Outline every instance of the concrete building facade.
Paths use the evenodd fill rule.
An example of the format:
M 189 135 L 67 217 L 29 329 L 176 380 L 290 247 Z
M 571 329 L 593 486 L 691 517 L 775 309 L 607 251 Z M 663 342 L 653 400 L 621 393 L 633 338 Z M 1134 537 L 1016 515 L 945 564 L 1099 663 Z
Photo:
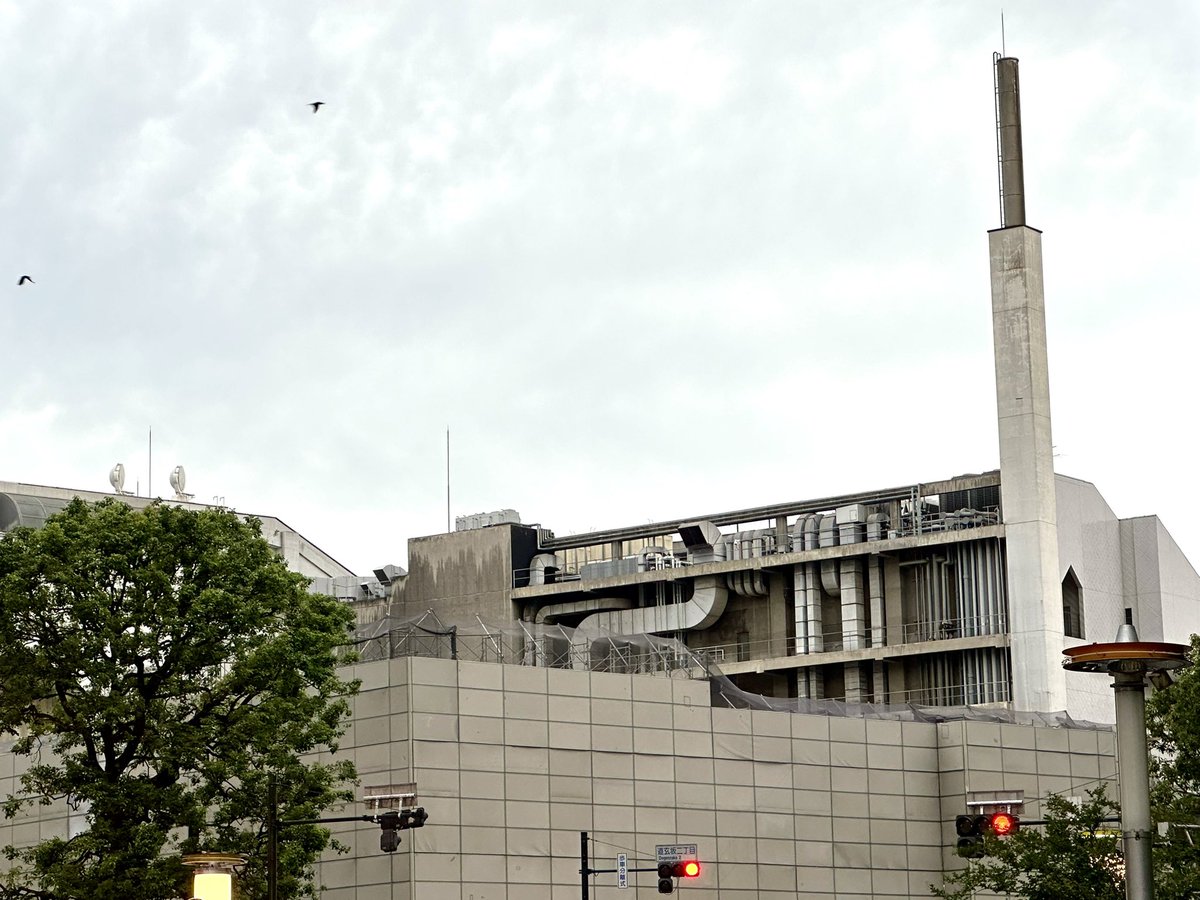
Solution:
M 703 874 L 680 890 L 690 900 L 781 900 L 798 897 L 924 897 L 947 869 L 956 868 L 954 818 L 971 801 L 1010 799 L 1026 817 L 1037 817 L 1049 793 L 1077 796 L 1113 778 L 1115 764 L 1112 732 L 963 720 L 925 722 L 714 707 L 706 680 L 409 657 L 360 664 L 363 691 L 354 701 L 354 725 L 343 746 L 357 763 L 365 795 L 398 784 L 410 785 L 431 818 L 423 829 L 410 831 L 395 857 L 380 853 L 377 828 L 346 825 L 340 837 L 355 848 L 349 857 L 325 861 L 318 871 L 329 900 L 574 900 L 580 896 L 580 832 L 589 832 L 591 866 L 615 869 L 618 852 L 641 866 L 653 865 L 657 844 L 696 843 Z M 628 898 L 659 896 L 650 872 L 632 877 Z M 616 875 L 595 875 L 593 896 L 616 896 Z
M 591 867 L 616 869 L 616 854 L 625 852 L 632 868 L 653 866 L 657 844 L 696 844 L 703 873 L 679 891 L 690 900 L 781 900 L 798 897 L 879 898 L 922 897 L 960 862 L 954 854 L 954 817 L 973 802 L 1004 801 L 1027 817 L 1038 816 L 1049 793 L 1077 796 L 1111 781 L 1116 769 L 1111 731 L 965 720 L 921 721 L 714 707 L 709 681 L 665 674 L 630 674 L 409 656 L 360 663 L 350 672 L 363 682 L 340 753 L 352 756 L 360 772 L 361 803 L 333 815 L 371 814 L 401 796 L 430 813 L 426 827 L 405 832 L 398 853 L 381 852 L 378 827 L 362 822 L 330 826 L 350 851 L 326 856 L 316 870 L 326 900 L 574 900 L 580 896 L 580 832 L 588 832 Z M 22 845 L 85 828 L 84 817 L 60 803 L 29 809 L 0 825 L 0 843 Z M 8 741 L 0 746 L 0 793 L 12 793 L 29 757 L 11 755 Z M 658 896 L 653 873 L 632 873 L 629 900 Z M 615 896 L 616 875 L 608 872 L 591 878 L 592 896 Z
M 1119 521 L 1092 485 L 1054 473 L 1041 234 L 1026 223 L 1017 59 L 995 59 L 1001 226 L 988 234 L 1000 469 L 848 495 L 716 513 L 562 538 L 543 528 L 516 525 L 511 511 L 460 522 L 459 532 L 409 541 L 409 583 L 397 586 L 393 614 L 414 615 L 431 609 L 450 620 L 563 624 L 624 634 L 667 634 L 711 655 L 746 688 L 776 697 L 833 698 L 854 702 L 1001 706 L 1021 710 L 1064 710 L 1083 718 L 1113 720 L 1112 698 L 1101 676 L 1064 677 L 1061 651 L 1080 642 L 1110 640 L 1127 611 L 1146 639 L 1185 642 L 1200 626 L 1200 578 L 1155 517 Z

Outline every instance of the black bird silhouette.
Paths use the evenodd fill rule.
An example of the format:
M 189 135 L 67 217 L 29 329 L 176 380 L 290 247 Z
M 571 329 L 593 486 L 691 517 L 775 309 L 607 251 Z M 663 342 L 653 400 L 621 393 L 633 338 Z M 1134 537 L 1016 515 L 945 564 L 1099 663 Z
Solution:
M 24 285 L 26 283 L 35 283 L 33 279 L 28 275 L 21 275 L 18 281 L 18 286 Z
M 324 101 L 316 101 L 309 104 L 312 108 L 314 114 L 316 114 L 321 106 L 325 105 Z

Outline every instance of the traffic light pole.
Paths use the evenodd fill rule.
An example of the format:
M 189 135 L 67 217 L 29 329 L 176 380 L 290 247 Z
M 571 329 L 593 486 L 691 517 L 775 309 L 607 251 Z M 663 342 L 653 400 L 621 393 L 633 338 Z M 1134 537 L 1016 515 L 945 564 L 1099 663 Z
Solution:
M 313 818 L 282 820 L 278 818 L 276 787 L 273 782 L 269 787 L 269 802 L 267 826 L 267 866 L 268 900 L 277 900 L 278 892 L 278 832 L 282 827 L 299 825 L 363 821 L 378 824 L 380 817 L 363 815 L 357 816 Z
M 589 867 L 588 831 L 580 831 L 580 855 L 581 867 L 579 871 L 581 878 L 581 900 L 589 900 L 589 884 L 588 879 L 591 875 L 600 874 L 611 874 L 619 872 L 618 868 L 610 868 L 600 869 Z M 658 866 L 652 867 L 627 867 L 625 871 L 630 872 L 658 872 Z
M 268 783 L 268 812 L 267 827 L 268 833 L 267 858 L 268 900 L 277 900 L 278 884 L 278 810 L 277 787 L 273 776 Z
M 581 879 L 581 900 L 589 900 L 589 885 L 588 878 L 594 872 L 589 866 L 589 858 L 588 835 L 587 831 L 580 831 L 581 857 L 581 867 L 580 871 Z

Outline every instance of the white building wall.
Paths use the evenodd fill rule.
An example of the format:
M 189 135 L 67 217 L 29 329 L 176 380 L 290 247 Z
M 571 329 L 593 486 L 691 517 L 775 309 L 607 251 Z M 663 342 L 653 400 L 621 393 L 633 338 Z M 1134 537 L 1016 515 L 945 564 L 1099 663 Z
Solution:
M 1119 519 L 1092 483 L 1056 475 L 1060 571 L 1063 577 L 1072 568 L 1081 585 L 1084 610 L 1084 639 L 1064 639 L 1064 646 L 1113 640 L 1128 608 L 1134 609 L 1134 622 L 1142 640 L 1189 643 L 1191 635 L 1200 631 L 1200 577 L 1156 516 Z M 1114 699 L 1109 676 L 1071 673 L 1067 676 L 1068 710 L 1074 717 L 1100 722 L 1115 722 Z
M 1157 517 L 1145 516 L 1122 520 L 1121 525 L 1129 546 L 1125 554 L 1130 570 L 1126 577 L 1132 584 L 1136 604 L 1135 623 L 1143 640 L 1189 643 L 1191 635 L 1200 631 L 1200 577 Z
M 1171 642 L 1190 643 L 1191 635 L 1200 632 L 1200 576 L 1161 522 L 1157 517 L 1146 517 L 1153 520 L 1157 534 L 1157 542 L 1159 550 L 1163 640 Z
M 1072 569 L 1081 585 L 1084 626 L 1084 639 L 1063 638 L 1063 648 L 1085 643 L 1111 641 L 1123 620 L 1123 610 L 1126 605 L 1121 522 L 1092 483 L 1057 474 L 1056 481 L 1058 521 L 1060 583 Z M 1099 722 L 1115 722 L 1114 696 L 1109 675 L 1070 672 L 1066 678 L 1069 713 L 1077 718 Z

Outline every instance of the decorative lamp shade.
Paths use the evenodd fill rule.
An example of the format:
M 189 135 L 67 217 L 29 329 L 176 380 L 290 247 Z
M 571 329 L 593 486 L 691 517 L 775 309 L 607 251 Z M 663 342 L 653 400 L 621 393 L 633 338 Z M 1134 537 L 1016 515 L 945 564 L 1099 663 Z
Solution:
M 243 864 L 245 860 L 241 855 L 205 852 L 183 856 L 183 862 L 194 869 L 191 896 L 195 900 L 233 900 L 233 883 L 235 872 L 235 867 Z

